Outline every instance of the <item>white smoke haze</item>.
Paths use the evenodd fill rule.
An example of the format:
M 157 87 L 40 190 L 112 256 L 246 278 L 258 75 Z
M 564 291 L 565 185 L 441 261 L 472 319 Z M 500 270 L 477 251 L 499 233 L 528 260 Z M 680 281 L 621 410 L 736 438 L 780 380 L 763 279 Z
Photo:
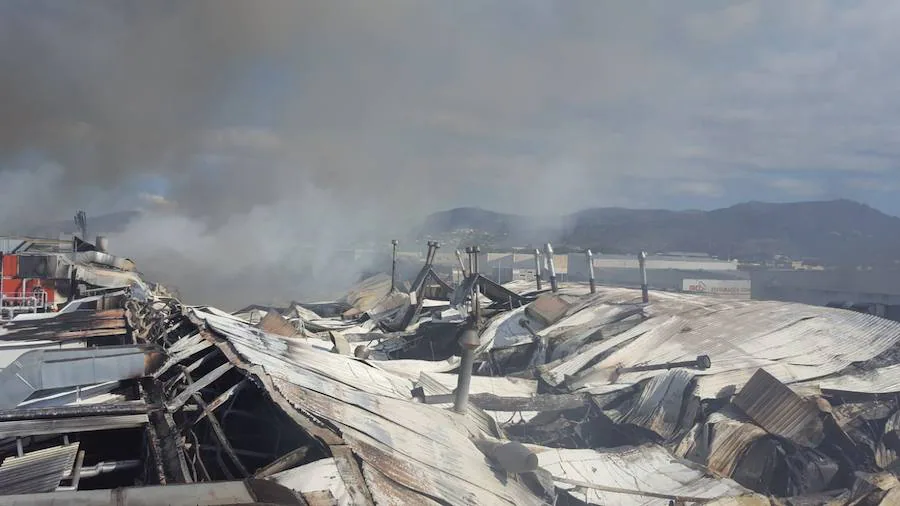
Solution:
M 177 287 L 191 301 L 230 305 L 314 296 L 350 282 L 364 267 L 332 268 L 342 249 L 375 240 L 384 245 L 431 212 L 460 205 L 533 215 L 558 215 L 591 206 L 708 207 L 754 199 L 777 200 L 833 196 L 844 187 L 899 188 L 896 168 L 900 74 L 888 63 L 900 55 L 900 6 L 894 2 L 669 1 L 629 2 L 578 0 L 556 2 L 361 0 L 311 2 L 288 0 L 83 0 L 78 2 L 8 0 L 0 5 L 0 231 L 14 232 L 39 223 L 64 219 L 80 208 L 95 216 L 117 210 L 144 208 L 145 213 L 111 241 L 114 252 L 132 257 L 147 275 Z

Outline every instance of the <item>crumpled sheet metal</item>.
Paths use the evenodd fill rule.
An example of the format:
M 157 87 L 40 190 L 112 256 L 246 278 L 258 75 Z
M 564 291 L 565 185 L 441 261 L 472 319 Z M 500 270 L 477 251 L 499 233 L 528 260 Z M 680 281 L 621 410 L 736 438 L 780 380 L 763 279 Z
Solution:
M 538 320 L 527 315 L 524 306 L 500 314 L 491 319 L 480 335 L 481 343 L 475 354 L 485 353 L 493 349 L 502 349 L 531 344 L 534 337 L 525 328 L 520 325 L 520 320 L 525 320 L 535 332 L 543 329 L 545 325 Z
M 250 362 L 264 367 L 269 374 L 274 374 L 280 369 L 298 367 L 314 371 L 336 382 L 355 389 L 360 388 L 370 392 L 397 398 L 409 398 L 412 382 L 386 373 L 379 369 L 374 368 L 359 360 L 330 353 L 326 353 L 296 339 L 286 338 L 268 334 L 248 325 L 226 319 L 194 309 L 194 314 L 205 321 L 211 329 L 227 338 L 241 355 Z
M 539 466 L 551 473 L 555 479 L 561 478 L 580 481 L 602 486 L 686 497 L 709 498 L 731 497 L 745 495 L 751 492 L 730 479 L 717 479 L 712 477 L 701 467 L 675 457 L 664 448 L 656 445 L 647 445 L 639 447 L 623 447 L 600 451 L 588 449 L 547 449 L 538 453 Z M 561 481 L 556 481 L 556 486 L 569 492 L 572 496 L 589 504 L 632 506 L 655 505 L 668 506 L 668 500 L 638 495 L 610 492 L 578 487 Z
M 724 304 L 713 298 L 668 293 L 655 295 L 646 312 L 652 317 L 635 328 L 600 342 L 549 370 L 545 377 L 549 382 L 557 384 L 578 371 L 599 355 L 612 351 L 595 369 L 611 365 L 629 366 L 691 360 L 702 354 L 710 355 L 712 368 L 697 372 L 697 393 L 702 399 L 729 396 L 745 384 L 757 369 L 764 368 L 782 383 L 790 384 L 837 373 L 853 363 L 869 360 L 900 342 L 900 324 L 870 315 L 835 309 L 780 302 L 742 301 Z M 631 383 L 660 374 L 659 370 L 623 374 L 618 381 Z M 590 373 L 581 373 L 586 389 L 610 384 L 604 375 L 591 380 Z M 671 323 L 674 316 L 684 324 L 677 332 L 650 331 Z M 611 289 L 624 303 L 632 298 L 621 289 Z
M 797 444 L 811 448 L 817 447 L 825 437 L 823 423 L 821 419 L 822 414 L 814 400 L 801 398 L 789 388 L 764 370 L 758 369 L 732 401 L 732 402 L 757 424 L 772 434 L 791 440 Z
M 478 376 L 472 376 L 469 394 L 491 394 L 500 397 L 531 397 L 537 393 L 537 381 L 515 378 Z M 426 395 L 450 394 L 455 390 L 458 380 L 458 374 L 432 373 L 422 372 L 417 385 L 422 387 Z M 503 425 L 514 422 L 531 420 L 540 413 L 535 411 L 521 411 L 513 412 L 489 410 L 483 412 L 492 417 L 495 422 Z M 452 407 L 452 403 L 434 405 L 448 409 Z M 490 433 L 489 429 L 484 431 Z
M 352 358 L 316 351 L 303 346 L 287 347 L 282 340 L 242 324 L 224 325 L 214 317 L 203 315 L 211 329 L 228 340 L 246 361 L 262 366 L 271 379 L 275 389 L 297 409 L 337 428 L 345 441 L 363 462 L 372 466 L 385 476 L 411 491 L 452 504 L 503 504 L 522 506 L 541 504 L 540 499 L 517 481 L 497 479 L 484 456 L 470 438 L 481 429 L 468 418 L 435 407 L 413 402 L 410 393 L 413 383 Z
M 664 440 L 668 440 L 674 437 L 678 431 L 683 411 L 691 408 L 685 398 L 685 394 L 691 390 L 693 375 L 690 371 L 682 369 L 673 369 L 648 381 L 643 387 L 631 409 L 612 418 L 615 423 L 640 426 L 657 434 Z
M 747 416 L 730 406 L 726 406 L 722 410 L 712 413 L 707 419 L 696 426 L 690 437 L 686 437 L 675 451 L 678 456 L 685 457 L 692 454 L 702 458 L 704 463 L 708 469 L 717 475 L 731 477 L 734 473 L 737 466 L 751 444 L 767 435 L 766 431 L 753 423 Z
M 873 394 L 887 394 L 900 392 L 900 363 L 866 371 L 858 371 L 825 378 L 820 378 L 807 381 L 800 384 L 816 387 L 824 391 Z
M 326 458 L 304 465 L 289 469 L 272 475 L 268 479 L 301 494 L 328 490 L 337 502 L 337 506 L 353 506 L 351 495 L 339 472 L 334 458 Z

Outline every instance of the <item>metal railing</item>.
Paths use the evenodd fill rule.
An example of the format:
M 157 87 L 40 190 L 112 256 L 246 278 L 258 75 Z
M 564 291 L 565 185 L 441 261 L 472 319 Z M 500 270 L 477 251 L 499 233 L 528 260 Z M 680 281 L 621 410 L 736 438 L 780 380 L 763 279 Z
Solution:
M 35 313 L 45 310 L 49 308 L 46 291 L 42 290 L 36 290 L 27 295 L 23 295 L 21 292 L 14 294 L 5 294 L 0 291 L 0 321 L 7 319 L 12 319 L 15 315 L 23 313 Z

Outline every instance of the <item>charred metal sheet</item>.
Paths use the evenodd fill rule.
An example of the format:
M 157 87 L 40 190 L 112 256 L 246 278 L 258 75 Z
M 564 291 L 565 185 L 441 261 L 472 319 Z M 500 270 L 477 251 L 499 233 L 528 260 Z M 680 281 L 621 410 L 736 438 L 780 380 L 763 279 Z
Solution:
M 742 413 L 732 407 L 727 406 L 721 410 L 712 414 L 702 423 L 696 427 L 697 434 L 689 441 L 690 448 L 680 449 L 677 453 L 683 457 L 697 458 L 711 470 L 718 475 L 732 477 L 741 460 L 747 453 L 750 445 L 767 435 L 766 431 L 754 424 Z
M 478 275 L 478 285 L 480 292 L 496 303 L 503 305 L 509 304 L 513 307 L 519 307 L 524 305 L 533 300 L 510 290 L 488 278 Z
M 424 496 L 403 486 L 387 477 L 376 468 L 364 462 L 363 462 L 362 469 L 366 482 L 375 502 L 380 506 L 403 506 L 415 504 L 425 506 L 439 506 L 441 504 L 426 496 Z
M 190 484 L 174 484 L 163 486 L 132 487 L 112 489 L 52 492 L 38 495 L 13 495 L 3 497 L 4 503 L 16 506 L 51 506 L 68 505 L 91 506 L 140 506 L 183 505 L 200 506 L 251 505 L 258 504 L 244 481 L 224 481 L 224 482 Z
M 344 445 L 336 445 L 331 447 L 332 452 L 337 470 L 347 488 L 348 494 L 351 498 L 352 504 L 363 506 L 372 506 L 373 502 L 358 464 L 351 449 Z
M 0 465 L 0 495 L 36 493 L 50 492 L 56 490 L 60 482 L 73 467 L 79 448 L 79 443 L 52 447 L 27 453 L 20 457 L 15 456 L 5 458 Z
M 697 394 L 704 399 L 728 396 L 743 386 L 758 368 L 764 368 L 783 383 L 794 383 L 838 373 L 853 363 L 870 360 L 894 346 L 900 339 L 900 324 L 869 315 L 827 308 L 771 301 L 728 301 L 671 293 L 660 293 L 644 310 L 647 320 L 624 336 L 620 335 L 603 340 L 554 367 L 546 379 L 557 385 L 586 366 L 596 357 L 611 352 L 607 358 L 613 365 L 628 367 L 642 363 L 650 355 L 656 363 L 687 360 L 706 354 L 712 359 L 713 367 L 697 375 Z M 593 299 L 595 304 L 629 304 L 638 292 L 633 290 L 604 288 Z M 667 335 L 652 331 L 673 317 L 681 319 L 685 324 L 676 334 Z M 619 381 L 633 383 L 659 374 L 647 371 L 625 374 Z M 601 376 L 583 384 L 590 388 L 608 388 L 608 378 Z
M 22 408 L 0 411 L 0 422 L 12 421 L 50 419 L 79 417 L 146 414 L 150 408 L 142 401 L 130 401 L 116 404 L 105 403 L 101 404 L 82 404 L 78 405 L 40 408 Z
M 750 379 L 733 399 L 733 403 L 755 422 L 770 433 L 790 440 L 803 446 L 814 448 L 821 442 L 824 436 L 821 414 L 815 402 L 801 398 L 789 388 L 764 370 L 759 369 Z
M 155 367 L 156 353 L 150 348 L 142 346 L 109 346 L 85 349 L 57 350 L 33 350 L 22 355 L 12 364 L 0 372 L 0 409 L 12 409 L 37 391 L 108 382 L 144 376 L 148 368 Z
M 294 406 L 283 396 L 279 394 L 270 377 L 260 365 L 249 364 L 239 356 L 230 343 L 220 340 L 204 328 L 201 333 L 204 337 L 214 343 L 223 353 L 231 363 L 255 378 L 255 382 L 260 383 L 270 397 L 281 409 L 284 413 L 324 447 L 330 445 L 342 443 L 342 439 L 331 429 L 315 423 L 316 418 L 301 406 Z
M 29 436 L 53 434 L 61 434 L 141 427 L 148 422 L 148 414 L 134 414 L 130 415 L 95 416 L 48 419 L 9 421 L 0 422 L 0 438 Z
M 689 462 L 675 458 L 665 449 L 658 446 L 649 445 L 638 447 L 625 447 L 600 451 L 587 449 L 568 450 L 548 449 L 538 452 L 539 466 L 552 474 L 558 488 L 565 490 L 574 497 L 588 504 L 605 505 L 613 504 L 626 506 L 633 505 L 656 504 L 649 499 L 653 497 L 675 500 L 679 497 L 691 497 L 701 499 L 693 502 L 709 501 L 716 498 L 740 496 L 751 492 L 732 480 L 711 478 L 702 468 Z
M 521 491 L 515 492 L 496 481 L 488 469 L 483 457 L 471 441 L 459 416 L 447 411 L 357 391 L 328 389 L 328 396 L 306 387 L 323 388 L 293 375 L 289 382 L 275 378 L 273 382 L 281 393 L 295 405 L 308 409 L 318 416 L 331 420 L 340 427 L 346 441 L 350 433 L 356 443 L 363 441 L 364 445 L 348 443 L 360 457 L 403 485 L 426 494 L 459 504 L 466 495 L 463 491 L 471 491 L 472 497 L 495 497 L 501 504 L 513 494 L 526 504 L 533 503 L 534 497 Z M 431 485 L 447 483 L 440 493 L 420 483 L 403 480 L 390 474 L 394 466 L 410 466 L 416 468 Z M 374 446 L 383 448 L 375 454 L 365 452 Z M 452 498 L 449 490 L 456 488 L 457 492 Z
M 279 472 L 268 479 L 285 487 L 305 497 L 311 506 L 321 504 L 317 499 L 310 500 L 309 494 L 317 492 L 329 492 L 330 498 L 334 502 L 325 504 L 335 504 L 339 506 L 354 506 L 348 487 L 339 471 L 334 458 L 326 458 L 302 466 L 296 467 Z
M 175 411 L 179 409 L 197 392 L 221 377 L 234 367 L 230 362 L 225 362 L 196 381 L 192 382 L 186 389 L 181 392 L 174 398 L 166 404 L 166 408 L 170 411 Z
M 839 393 L 887 394 L 900 392 L 900 363 L 884 367 L 868 370 L 860 370 L 831 377 L 811 380 L 800 384 L 816 387 L 824 391 Z
M 635 402 L 626 413 L 614 413 L 611 418 L 617 423 L 640 426 L 657 434 L 664 440 L 669 440 L 678 432 L 680 423 L 685 410 L 691 409 L 690 400 L 686 396 L 690 391 L 693 375 L 691 371 L 680 369 L 673 369 L 662 375 L 652 378 L 642 389 Z M 689 417 L 692 423 L 694 417 Z

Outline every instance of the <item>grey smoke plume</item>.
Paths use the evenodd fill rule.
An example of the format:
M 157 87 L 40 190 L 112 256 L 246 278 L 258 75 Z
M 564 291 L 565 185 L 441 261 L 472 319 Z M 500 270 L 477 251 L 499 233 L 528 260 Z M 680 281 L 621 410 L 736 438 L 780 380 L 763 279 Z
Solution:
M 16 231 L 87 208 L 89 215 L 158 203 L 115 241 L 115 251 L 135 257 L 142 269 L 216 304 L 233 285 L 246 292 L 240 300 L 298 297 L 326 277 L 320 257 L 331 257 L 348 244 L 379 236 L 387 248 L 391 237 L 432 210 L 470 205 L 534 215 L 563 213 L 587 206 L 712 207 L 743 200 L 808 198 L 853 184 L 888 201 L 900 183 L 896 170 L 896 92 L 900 75 L 884 62 L 896 59 L 900 7 L 872 0 L 848 3 L 743 1 L 714 2 L 474 1 L 114 0 L 51 1 L 9 0 L 0 6 L 0 230 Z M 139 202 L 139 193 L 159 194 Z

